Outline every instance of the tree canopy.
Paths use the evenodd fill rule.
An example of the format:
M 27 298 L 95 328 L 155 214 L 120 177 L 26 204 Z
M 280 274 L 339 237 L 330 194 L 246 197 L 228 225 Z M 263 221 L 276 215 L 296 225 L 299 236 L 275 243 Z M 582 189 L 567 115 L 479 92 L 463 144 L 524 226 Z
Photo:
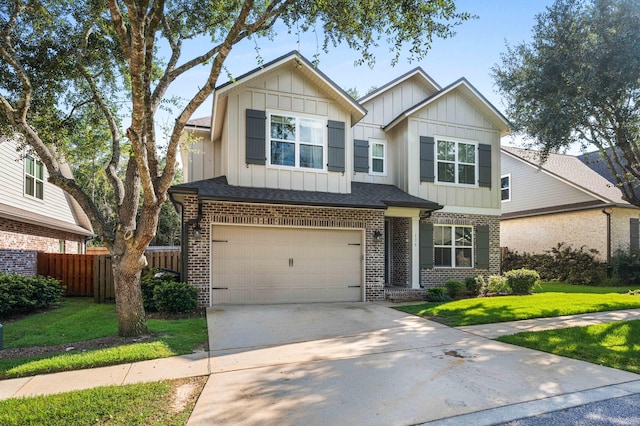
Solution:
M 277 38 L 274 27 L 277 22 L 294 31 L 317 31 L 321 47 L 326 50 L 344 43 L 358 53 L 359 63 L 374 64 L 372 51 L 380 43 L 389 44 L 392 61 L 396 62 L 405 51 L 409 59 L 420 59 L 427 53 L 434 37 L 445 38 L 453 36 L 455 27 L 471 16 L 457 11 L 453 0 L 241 0 L 198 2 L 179 0 L 0 0 L 0 124 L 5 134 L 20 135 L 24 143 L 41 158 L 49 173 L 49 181 L 67 191 L 81 206 L 112 255 L 120 335 L 138 335 L 146 331 L 139 284 L 140 273 L 145 265 L 144 250 L 156 235 L 159 215 L 177 170 L 177 160 L 183 129 L 193 113 L 211 94 L 235 45 L 250 40 L 257 44 Z M 193 81 L 198 91 L 182 105 L 162 147 L 156 129 L 156 113 L 169 101 L 168 89 L 177 78 L 200 66 L 206 67 L 207 75 L 203 81 Z M 110 209 L 99 208 L 95 202 L 96 186 L 88 188 L 61 171 L 60 162 L 76 160 L 70 150 L 93 153 L 104 171 L 104 179 L 99 182 L 109 184 Z M 191 57 L 185 57 L 184 44 L 198 39 L 200 51 Z M 96 142 L 107 150 L 90 148 Z
M 531 42 L 508 46 L 499 63 L 493 70 L 497 87 L 507 102 L 507 113 L 516 131 L 529 135 L 541 149 L 544 159 L 551 152 L 574 146 L 580 146 L 585 150 L 595 146 L 613 174 L 625 200 L 640 207 L 640 191 L 637 184 L 640 178 L 640 3 L 636 0 L 558 0 L 538 16 Z

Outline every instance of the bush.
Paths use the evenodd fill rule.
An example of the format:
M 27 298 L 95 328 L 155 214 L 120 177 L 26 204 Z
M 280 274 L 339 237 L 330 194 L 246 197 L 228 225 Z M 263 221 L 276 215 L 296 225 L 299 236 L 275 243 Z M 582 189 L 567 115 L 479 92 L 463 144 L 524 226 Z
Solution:
M 146 312 L 157 312 L 158 310 L 156 303 L 154 299 L 154 292 L 156 287 L 164 284 L 168 282 L 175 282 L 175 278 L 171 275 L 164 275 L 160 277 L 155 277 L 155 271 L 152 271 L 151 274 L 142 277 L 141 282 L 141 287 L 143 303 L 144 308 Z
M 62 298 L 64 291 L 64 286 L 61 286 L 59 281 L 52 278 L 39 277 L 27 277 L 17 274 L 8 274 L 0 273 L 0 315 L 5 316 L 28 313 L 35 311 L 59 302 Z
M 465 283 L 466 292 L 473 296 L 477 296 L 480 295 L 484 284 L 484 280 L 482 276 L 478 275 L 479 276 L 470 277 L 466 278 Z
M 489 276 L 486 286 L 486 290 L 485 293 L 501 294 L 509 292 L 509 287 L 507 283 L 507 278 L 497 275 Z
M 158 311 L 170 313 L 184 313 L 197 311 L 198 305 L 198 291 L 196 287 L 186 283 L 170 281 L 167 281 L 155 286 L 153 298 Z
M 508 271 L 504 275 L 507 281 L 508 286 L 514 294 L 529 294 L 533 288 L 538 282 L 540 278 L 539 274 L 535 271 L 522 268 L 522 269 Z
M 428 288 L 426 296 L 426 300 L 430 302 L 447 302 L 452 299 L 446 294 L 447 290 L 445 287 L 436 287 L 434 288 Z
M 617 251 L 615 255 L 613 256 L 611 264 L 613 276 L 617 279 L 620 284 L 627 285 L 640 284 L 640 253 L 628 253 L 621 251 Z
M 462 295 L 465 288 L 465 285 L 461 282 L 457 280 L 453 279 L 449 279 L 445 284 L 445 286 L 447 290 L 448 295 L 452 298 L 454 298 L 458 297 Z
M 598 285 L 602 279 L 606 277 L 606 264 L 597 260 L 598 251 L 594 249 L 586 250 L 582 247 L 578 249 L 574 249 L 560 242 L 557 246 L 543 254 L 520 254 L 512 252 L 508 252 L 502 263 L 503 270 L 512 270 L 524 268 L 537 271 L 543 280 L 558 280 L 580 285 Z

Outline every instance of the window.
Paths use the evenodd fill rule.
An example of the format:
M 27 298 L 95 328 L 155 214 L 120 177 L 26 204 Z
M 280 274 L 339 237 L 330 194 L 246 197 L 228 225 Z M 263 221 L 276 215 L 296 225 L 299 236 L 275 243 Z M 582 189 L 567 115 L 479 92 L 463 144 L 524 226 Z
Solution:
M 434 225 L 434 231 L 435 267 L 471 268 L 473 264 L 473 228 L 470 226 L 444 226 Z
M 59 245 L 58 249 L 59 253 L 65 253 L 65 240 L 60 240 L 58 241 Z
M 25 187 L 24 191 L 26 195 L 37 198 L 41 200 L 43 199 L 44 175 L 44 167 L 42 162 L 29 155 L 25 156 Z
M 321 120 L 277 114 L 271 114 L 269 121 L 270 165 L 319 169 L 324 169 L 326 122 Z
M 438 140 L 436 145 L 437 155 L 437 174 L 436 181 L 442 183 L 446 183 L 472 185 L 476 185 L 477 181 L 476 152 L 478 146 L 474 143 L 467 143 L 450 140 Z
M 507 175 L 503 175 L 501 178 L 501 201 L 510 201 L 511 199 L 511 175 L 509 174 Z
M 386 175 L 386 141 L 382 140 L 370 139 L 369 142 L 370 155 L 369 156 L 369 168 L 370 174 L 381 175 Z

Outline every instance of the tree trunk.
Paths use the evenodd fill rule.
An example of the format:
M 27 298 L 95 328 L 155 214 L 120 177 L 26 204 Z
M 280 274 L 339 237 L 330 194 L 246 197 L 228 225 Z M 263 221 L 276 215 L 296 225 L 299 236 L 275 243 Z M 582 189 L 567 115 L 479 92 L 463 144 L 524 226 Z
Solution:
M 147 329 L 145 312 L 143 307 L 141 287 L 140 283 L 141 273 L 141 261 L 140 256 L 135 254 L 126 253 L 118 259 L 113 262 L 113 269 L 115 293 L 118 324 L 118 334 L 122 337 L 131 337 L 147 334 Z

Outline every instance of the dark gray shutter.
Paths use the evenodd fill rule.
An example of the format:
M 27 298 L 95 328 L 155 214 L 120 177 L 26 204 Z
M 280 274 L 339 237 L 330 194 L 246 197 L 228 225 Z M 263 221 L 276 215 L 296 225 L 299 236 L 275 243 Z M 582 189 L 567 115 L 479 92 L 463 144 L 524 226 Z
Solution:
M 265 111 L 246 109 L 246 163 L 264 165 L 266 164 L 266 156 L 265 152 L 266 148 L 266 115 Z
M 479 187 L 487 187 L 491 188 L 491 149 L 491 145 L 487 144 L 479 144 Z
M 328 120 L 328 152 L 327 167 L 329 171 L 340 172 L 345 172 L 345 123 L 336 121 Z
M 419 223 L 419 251 L 420 269 L 433 269 L 434 265 L 433 235 L 433 223 Z
M 489 233 L 489 226 L 483 225 L 479 225 L 476 229 L 476 268 L 481 269 L 489 269 L 489 240 L 490 242 Z
M 369 144 L 367 140 L 354 140 L 354 172 L 360 172 L 369 173 Z
M 640 220 L 636 218 L 630 218 L 630 252 L 636 252 L 640 251 Z
M 435 142 L 433 137 L 420 136 L 420 182 L 434 182 L 435 176 L 435 163 L 434 159 L 435 153 Z

